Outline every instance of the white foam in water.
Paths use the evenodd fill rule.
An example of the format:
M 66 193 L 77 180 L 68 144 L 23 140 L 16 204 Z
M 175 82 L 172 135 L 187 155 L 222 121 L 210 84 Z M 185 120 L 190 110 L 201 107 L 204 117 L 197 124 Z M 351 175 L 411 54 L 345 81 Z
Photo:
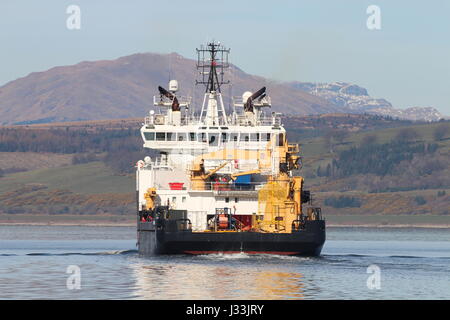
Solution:
M 259 253 L 257 254 L 250 254 L 243 252 L 238 253 L 219 253 L 200 255 L 196 256 L 199 257 L 214 260 L 220 259 L 223 260 L 235 260 L 244 259 L 267 260 L 271 259 L 278 260 L 301 261 L 305 261 L 311 259 L 308 257 L 304 257 L 284 255 L 268 254 Z
M 239 252 L 241 253 L 218 253 L 210 254 L 198 255 L 198 257 L 214 260 L 220 259 L 225 260 L 245 259 L 251 258 L 251 255 L 247 254 L 243 252 Z

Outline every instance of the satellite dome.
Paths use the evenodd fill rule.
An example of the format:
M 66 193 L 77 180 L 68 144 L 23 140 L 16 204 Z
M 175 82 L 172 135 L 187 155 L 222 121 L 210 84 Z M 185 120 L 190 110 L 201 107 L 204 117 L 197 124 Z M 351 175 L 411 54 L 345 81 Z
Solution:
M 178 81 L 176 80 L 170 80 L 169 83 L 169 91 L 174 92 L 178 91 Z
M 248 99 L 252 94 L 252 92 L 248 91 L 247 91 L 243 93 L 242 97 L 243 103 L 246 103 Z

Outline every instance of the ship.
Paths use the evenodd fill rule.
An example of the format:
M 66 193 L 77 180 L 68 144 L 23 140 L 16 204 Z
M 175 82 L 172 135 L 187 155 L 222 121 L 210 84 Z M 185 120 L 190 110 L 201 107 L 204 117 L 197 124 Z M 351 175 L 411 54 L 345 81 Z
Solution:
M 222 90 L 224 86 L 230 85 L 229 75 L 230 67 L 229 56 L 230 50 L 219 42 L 211 41 L 197 48 L 197 75 L 196 84 L 205 88 L 201 108 L 196 109 L 191 97 L 178 94 L 179 85 L 177 80 L 169 80 L 168 89 L 159 86 L 153 101 L 153 105 L 140 129 L 144 149 L 153 152 L 153 157 L 146 156 L 136 164 L 137 247 L 140 255 L 181 254 L 189 255 L 238 253 L 304 256 L 319 256 L 325 241 L 325 221 L 322 215 L 321 208 L 313 205 L 311 192 L 304 189 L 304 177 L 294 175 L 301 169 L 301 158 L 299 144 L 288 144 L 286 133 L 280 113 L 271 112 L 272 103 L 266 86 L 254 92 L 246 91 L 240 96 L 227 97 L 229 102 L 226 111 Z

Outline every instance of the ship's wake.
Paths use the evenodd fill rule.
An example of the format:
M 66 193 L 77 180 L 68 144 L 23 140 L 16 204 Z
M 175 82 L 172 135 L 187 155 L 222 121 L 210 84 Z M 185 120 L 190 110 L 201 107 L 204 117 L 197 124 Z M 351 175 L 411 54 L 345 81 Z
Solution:
M 269 254 L 260 253 L 256 254 L 251 254 L 243 252 L 238 253 L 217 253 L 200 255 L 194 256 L 199 259 L 214 260 L 227 260 L 225 261 L 234 260 L 280 260 L 301 261 L 308 260 L 311 258 L 307 257 L 291 256 L 287 255 Z

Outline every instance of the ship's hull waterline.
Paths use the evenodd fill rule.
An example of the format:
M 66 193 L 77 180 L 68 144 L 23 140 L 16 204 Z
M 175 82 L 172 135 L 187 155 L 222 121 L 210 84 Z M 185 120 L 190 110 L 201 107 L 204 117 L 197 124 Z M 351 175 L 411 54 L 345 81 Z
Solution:
M 149 256 L 163 254 L 192 254 L 196 255 L 201 254 L 234 253 L 287 255 L 298 256 L 319 256 L 325 241 L 325 220 L 307 222 L 304 230 L 291 233 L 272 233 L 250 232 L 193 232 L 188 230 L 180 231 L 173 231 L 159 230 L 153 223 L 143 222 L 139 222 L 138 231 L 138 250 L 140 255 Z

